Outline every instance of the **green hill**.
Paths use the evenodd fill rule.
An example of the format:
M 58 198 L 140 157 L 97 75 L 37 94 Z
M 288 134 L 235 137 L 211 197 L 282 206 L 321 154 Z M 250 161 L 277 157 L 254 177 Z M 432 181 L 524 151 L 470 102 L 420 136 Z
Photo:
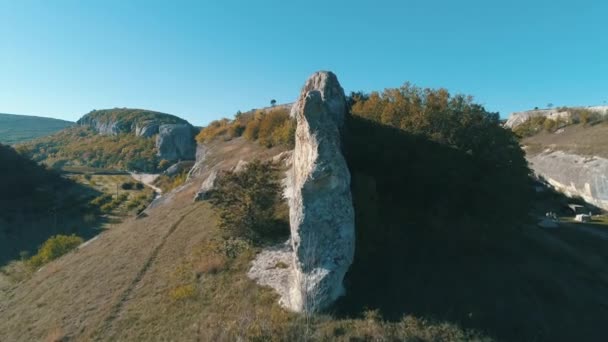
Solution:
M 141 109 L 116 108 L 104 110 L 95 110 L 85 115 L 77 122 L 78 126 L 70 127 L 55 134 L 28 142 L 17 146 L 20 153 L 54 168 L 62 168 L 66 166 L 123 169 L 151 172 L 159 172 L 159 165 L 169 166 L 166 162 L 160 163 L 165 159 L 172 161 L 193 159 L 195 150 L 194 129 L 187 121 L 173 115 Z M 172 155 L 164 155 L 160 149 L 158 135 L 162 134 L 160 128 L 164 125 L 185 125 L 192 128 L 184 130 L 191 135 L 190 140 L 186 137 L 180 140 L 181 145 L 176 144 L 166 149 L 170 151 L 178 151 Z M 177 135 L 183 132 L 167 133 Z
M 72 122 L 50 118 L 24 115 L 4 114 L 0 114 L 0 143 L 12 145 L 52 134 L 65 128 L 75 124 Z

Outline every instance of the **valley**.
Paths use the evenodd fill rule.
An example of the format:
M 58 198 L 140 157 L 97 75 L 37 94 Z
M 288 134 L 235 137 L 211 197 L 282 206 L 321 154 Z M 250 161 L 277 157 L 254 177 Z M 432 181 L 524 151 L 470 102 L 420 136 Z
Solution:
M 320 72 L 313 75 L 296 103 L 295 116 L 283 105 L 237 114 L 234 119 L 216 120 L 196 133 L 177 119 L 149 111 L 124 109 L 92 112 L 80 125 L 15 147 L 13 158 L 32 158 L 27 167 L 55 175 L 79 191 L 66 207 L 84 204 L 78 215 L 59 208 L 43 222 L 32 221 L 32 228 L 56 227 L 33 234 L 27 231 L 29 253 L 22 246 L 7 257 L 0 273 L 0 328 L 3 338 L 10 341 L 51 340 L 180 340 L 403 340 L 448 341 L 596 340 L 608 333 L 603 323 L 608 314 L 607 242 L 608 222 L 601 209 L 553 190 L 550 183 L 529 178 L 535 152 L 569 145 L 567 137 L 582 128 L 567 126 L 559 137 L 543 133 L 519 139 L 499 124 L 498 117 L 459 95 L 451 95 L 444 90 L 424 90 L 408 85 L 378 93 L 345 95 L 334 74 Z M 37 246 L 53 235 L 74 233 L 82 242 L 41 265 L 31 262 Z M 336 237 L 314 229 L 323 225 L 329 230 L 354 222 L 354 255 L 339 245 L 348 244 L 348 228 Z M 574 202 L 595 211 L 590 222 L 575 222 L 567 207 Z M 317 276 L 315 268 L 338 274 L 313 285 L 294 285 L 294 280 Z M 314 288 L 345 289 L 343 296 L 325 297 L 322 308 Z M 182 127 L 161 139 L 155 120 Z M 302 217 L 326 218 L 308 226 L 292 219 L 299 202 Z M 556 228 L 538 227 L 547 212 L 557 212 Z M 330 246 L 306 252 L 318 234 Z M 317 264 L 322 258 L 348 263 L 331 269 Z M 348 192 L 347 201 L 332 199 L 337 187 Z M 265 268 L 252 277 L 252 267 L 262 262 Z M 327 224 L 341 211 L 341 223 Z M 338 171 L 338 153 L 343 156 L 344 168 Z M 327 195 L 322 205 L 310 205 Z M 301 176 L 302 184 L 289 183 Z M 351 212 L 342 205 L 352 203 Z M 75 225 L 80 229 L 60 230 Z

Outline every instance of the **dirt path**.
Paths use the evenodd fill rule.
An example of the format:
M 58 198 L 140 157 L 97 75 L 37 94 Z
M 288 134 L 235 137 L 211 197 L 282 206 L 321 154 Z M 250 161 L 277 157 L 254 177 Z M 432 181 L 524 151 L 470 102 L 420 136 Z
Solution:
M 109 314 L 100 326 L 96 336 L 102 336 L 107 331 L 111 329 L 113 323 L 120 314 L 124 306 L 128 300 L 131 294 L 137 287 L 144 276 L 156 259 L 159 253 L 172 233 L 174 233 L 179 226 L 186 217 L 198 208 L 196 205 L 195 207 L 184 214 L 176 221 L 171 226 L 158 245 L 154 248 L 149 256 L 127 288 L 121 294 L 116 302 L 112 307 Z
M 153 189 L 158 195 L 162 195 L 162 190 L 154 185 L 153 184 L 154 181 L 160 176 L 159 174 L 155 174 L 137 173 L 132 172 L 130 173 L 131 177 L 140 182 Z

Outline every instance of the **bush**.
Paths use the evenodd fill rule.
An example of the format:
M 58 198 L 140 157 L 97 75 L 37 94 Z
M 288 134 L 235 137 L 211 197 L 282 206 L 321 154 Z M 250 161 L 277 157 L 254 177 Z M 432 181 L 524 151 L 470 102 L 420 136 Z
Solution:
M 295 137 L 295 120 L 291 119 L 289 114 L 289 110 L 284 108 L 274 108 L 268 111 L 260 110 L 255 112 L 246 114 L 237 114 L 234 120 L 223 119 L 213 122 L 206 127 L 202 129 L 196 139 L 202 143 L 211 141 L 217 137 L 221 136 L 228 140 L 242 135 L 246 139 L 252 141 L 257 141 L 265 147 L 271 147 L 281 145 L 293 148 Z
M 110 194 L 104 194 L 97 197 L 90 202 L 91 205 L 97 207 L 101 206 L 111 201 L 112 201 L 112 195 Z
M 132 182 L 125 182 L 121 184 L 121 189 L 126 190 L 132 190 L 134 186 L 134 183 Z
M 49 262 L 58 258 L 74 249 L 83 243 L 83 239 L 75 235 L 57 235 L 48 239 L 39 249 L 36 255 L 32 256 L 27 263 L 33 268 L 37 268 Z
M 170 165 L 170 162 L 168 160 L 164 159 L 162 159 L 159 163 L 157 168 L 159 172 L 160 171 L 163 171 L 167 169 Z
M 282 200 L 281 193 L 282 188 L 278 176 L 278 172 L 270 162 L 252 161 L 242 172 L 225 172 L 218 178 L 216 188 L 211 195 L 211 202 L 219 210 L 220 218 L 220 227 L 229 235 L 245 238 L 257 242 L 261 242 L 283 236 L 288 230 L 285 216 L 281 217 L 278 213 L 282 213 L 281 207 L 285 205 Z
M 154 182 L 154 185 L 158 187 L 165 193 L 170 191 L 182 185 L 186 182 L 189 173 L 185 170 L 180 173 L 173 176 L 169 176 L 165 174 L 160 175 Z

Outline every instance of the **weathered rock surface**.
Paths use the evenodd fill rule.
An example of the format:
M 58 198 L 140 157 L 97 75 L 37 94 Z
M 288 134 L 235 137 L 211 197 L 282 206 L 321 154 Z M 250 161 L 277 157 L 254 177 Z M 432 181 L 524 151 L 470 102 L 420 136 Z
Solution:
M 173 176 L 177 175 L 186 171 L 190 171 L 194 164 L 194 161 L 190 160 L 186 161 L 181 161 L 176 163 L 172 165 L 162 173 L 168 176 Z
M 200 188 L 195 195 L 194 200 L 195 201 L 199 201 L 208 199 L 210 195 L 212 190 L 215 188 L 215 184 L 217 179 L 218 171 L 216 170 L 212 170 L 205 180 L 202 183 Z
M 195 158 L 196 148 L 192 127 L 188 124 L 169 124 L 165 125 L 160 125 L 158 134 L 156 140 L 157 154 L 161 159 L 172 160 L 178 160 L 180 159 L 191 160 Z
M 138 136 L 146 137 L 151 137 L 153 136 L 159 132 L 159 124 L 154 122 L 146 122 L 142 124 L 137 124 L 135 128 L 135 134 Z
M 350 189 L 350 174 L 341 150 L 341 137 L 340 130 L 344 123 L 346 112 L 346 104 L 344 92 L 335 75 L 330 72 L 317 72 L 308 79 L 299 98 L 292 109 L 292 115 L 297 121 L 293 166 L 288 176 L 291 237 L 291 241 L 294 252 L 294 275 L 292 281 L 288 306 L 291 310 L 312 312 L 324 309 L 344 293 L 343 279 L 354 257 L 355 238 L 354 231 L 354 212 Z
M 291 237 L 287 245 L 275 250 L 264 251 L 253 263 L 249 276 L 262 284 L 270 286 L 281 296 L 280 304 L 295 312 L 315 312 L 327 307 L 344 294 L 343 279 L 354 257 L 355 240 L 354 229 L 354 212 L 350 190 L 350 174 L 341 150 L 341 131 L 346 113 L 345 95 L 335 75 L 330 72 L 317 72 L 308 79 L 297 102 L 293 106 L 291 114 L 297 119 L 296 140 L 293 156 L 285 155 L 276 159 L 291 160 L 292 166 L 287 173 L 285 194 L 290 208 Z M 284 260 L 286 255 L 290 256 L 286 267 L 272 267 L 272 263 Z
M 557 190 L 564 193 L 569 196 L 577 196 L 582 198 L 587 202 L 601 208 L 608 210 L 608 159 L 597 157 L 587 157 L 568 153 L 561 151 L 556 151 L 546 150 L 545 152 L 531 156 L 526 156 L 531 167 L 537 175 L 542 177 L 552 186 Z

